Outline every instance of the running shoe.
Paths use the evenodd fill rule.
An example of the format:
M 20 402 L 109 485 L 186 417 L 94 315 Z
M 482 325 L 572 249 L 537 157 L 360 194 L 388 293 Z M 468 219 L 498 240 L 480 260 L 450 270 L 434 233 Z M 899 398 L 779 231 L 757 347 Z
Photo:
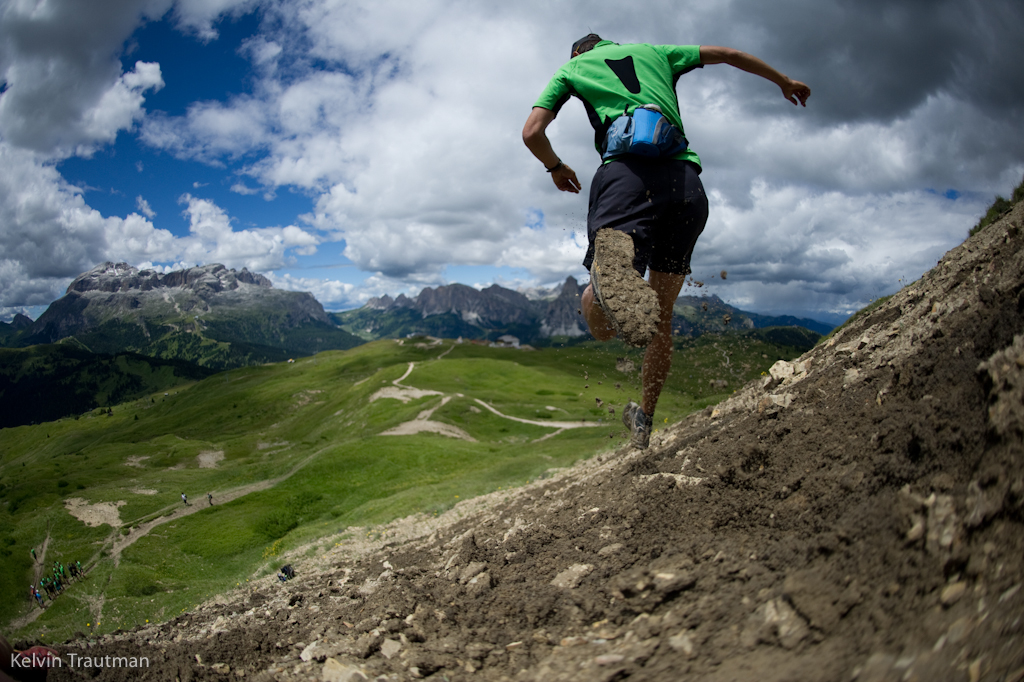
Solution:
M 618 334 L 619 338 L 629 345 L 641 348 L 646 347 L 657 332 L 660 310 L 656 294 L 645 279 L 633 267 L 634 248 L 632 238 L 629 234 L 609 228 L 598 230 L 595 240 L 595 254 L 590 274 L 595 297 Z
M 640 449 L 645 449 L 648 447 L 652 426 L 652 417 L 645 414 L 642 409 L 637 403 L 630 401 L 625 407 L 622 415 L 623 423 L 631 431 L 631 444 Z

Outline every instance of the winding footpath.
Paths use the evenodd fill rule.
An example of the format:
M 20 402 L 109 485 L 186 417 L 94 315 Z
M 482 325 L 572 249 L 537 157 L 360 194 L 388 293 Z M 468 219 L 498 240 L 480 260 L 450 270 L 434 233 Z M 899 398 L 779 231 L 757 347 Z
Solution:
M 381 433 L 380 435 L 411 435 L 423 432 L 430 432 L 454 438 L 477 442 L 473 437 L 463 430 L 450 424 L 429 420 L 434 411 L 448 403 L 453 397 L 466 398 L 462 393 L 449 396 L 437 391 L 420 389 L 401 384 L 414 371 L 415 363 L 409 362 L 406 372 L 399 378 L 391 382 L 393 386 L 380 389 L 369 398 L 370 402 L 383 398 L 397 399 L 404 403 L 423 397 L 433 395 L 441 396 L 441 402 L 432 408 L 422 412 L 413 420 L 406 422 Z M 535 440 L 534 442 L 545 440 L 561 433 L 568 429 L 601 427 L 606 425 L 600 422 L 532 420 L 506 415 L 480 399 L 472 399 L 477 403 L 492 413 L 504 419 L 530 425 L 556 429 L 552 432 Z M 453 349 L 454 345 L 437 357 L 438 361 Z

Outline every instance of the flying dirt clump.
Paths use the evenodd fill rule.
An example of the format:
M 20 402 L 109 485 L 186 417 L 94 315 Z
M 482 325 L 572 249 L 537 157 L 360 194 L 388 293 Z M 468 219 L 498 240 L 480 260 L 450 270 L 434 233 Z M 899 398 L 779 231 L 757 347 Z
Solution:
M 1021 410 L 1021 337 L 1024 333 L 1024 203 L 944 256 L 935 269 L 855 319 L 801 358 L 740 389 L 728 400 L 654 432 L 649 449 L 603 453 L 527 486 L 463 502 L 436 519 L 414 518 L 382 528 L 380 541 L 348 540 L 329 552 L 307 556 L 307 547 L 280 558 L 296 567 L 297 577 L 284 585 L 264 577 L 163 624 L 143 624 L 127 632 L 72 641 L 58 650 L 93 656 L 150 656 L 151 668 L 132 679 L 224 679 L 223 671 L 260 682 L 310 679 L 603 681 L 756 680 L 767 681 L 1021 680 L 1024 676 L 1024 467 Z M 120 670 L 93 670 L 98 680 L 128 679 Z M 51 680 L 79 679 L 79 673 L 66 667 L 51 672 Z

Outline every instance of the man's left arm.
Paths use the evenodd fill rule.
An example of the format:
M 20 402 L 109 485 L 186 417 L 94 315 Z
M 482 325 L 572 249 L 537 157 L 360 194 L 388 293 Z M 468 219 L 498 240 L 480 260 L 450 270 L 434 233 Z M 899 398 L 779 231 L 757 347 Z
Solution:
M 575 193 L 579 193 L 581 186 L 574 171 L 567 165 L 562 162 L 554 151 L 545 131 L 556 116 L 555 112 L 541 107 L 534 107 L 523 129 L 523 141 L 537 159 L 541 161 L 551 174 L 553 182 L 559 190 Z
M 773 82 L 780 87 L 785 98 L 795 105 L 799 104 L 804 106 L 811 93 L 810 88 L 804 83 L 794 80 L 783 74 L 760 59 L 754 56 L 732 48 L 727 47 L 700 45 L 700 62 L 705 65 L 725 63 L 739 69 L 762 77 Z

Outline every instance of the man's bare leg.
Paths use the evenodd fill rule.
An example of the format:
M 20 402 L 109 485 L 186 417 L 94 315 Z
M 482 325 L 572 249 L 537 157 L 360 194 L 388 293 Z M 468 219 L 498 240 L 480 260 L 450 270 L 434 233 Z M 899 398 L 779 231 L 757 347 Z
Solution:
M 642 370 L 642 394 L 641 407 L 647 416 L 653 415 L 659 397 L 671 367 L 672 353 L 672 332 L 671 325 L 673 305 L 685 281 L 686 276 L 664 273 L 651 270 L 649 281 L 658 298 L 660 309 L 658 331 L 646 349 Z M 581 297 L 581 307 L 591 333 L 598 341 L 606 341 L 615 337 L 616 333 L 593 294 L 592 286 L 588 285 Z
M 645 415 L 653 416 L 657 402 L 671 367 L 673 347 L 671 322 L 674 304 L 686 279 L 686 275 L 669 274 L 650 270 L 649 284 L 657 295 L 660 308 L 660 317 L 656 334 L 646 349 L 642 367 L 642 396 L 641 407 Z
M 606 341 L 616 337 L 616 331 L 596 299 L 592 284 L 588 284 L 581 297 L 581 309 L 591 334 L 597 341 Z

